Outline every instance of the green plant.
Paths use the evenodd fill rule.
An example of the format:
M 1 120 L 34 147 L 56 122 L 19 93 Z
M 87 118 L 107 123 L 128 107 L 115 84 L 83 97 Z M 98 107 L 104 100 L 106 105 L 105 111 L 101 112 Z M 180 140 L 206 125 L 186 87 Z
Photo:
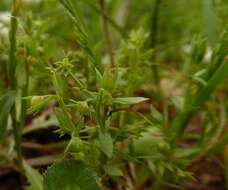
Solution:
M 196 9 L 200 2 L 193 0 L 185 7 L 181 1 L 169 2 L 154 0 L 152 4 L 150 0 L 135 1 L 105 0 L 94 1 L 54 0 L 32 2 L 13 0 L 10 21 L 9 41 L 0 44 L 0 64 L 0 138 L 0 166 L 10 165 L 29 181 L 21 185 L 29 190 L 88 189 L 185 189 L 185 181 L 191 181 L 196 178 L 189 168 L 203 160 L 209 159 L 215 155 L 223 154 L 224 173 L 227 173 L 227 88 L 225 84 L 228 72 L 227 49 L 228 36 L 224 26 L 217 25 L 216 16 L 226 15 L 222 8 L 227 5 L 222 2 L 202 1 L 204 30 L 200 31 L 200 19 L 192 20 L 192 16 L 202 12 Z M 39 156 L 30 159 L 30 148 Z M 42 175 L 43 167 L 52 164 Z M 183 44 L 191 48 L 184 52 Z M 5 0 L 3 10 L 10 4 Z M 186 18 L 180 17 L 186 10 Z M 174 18 L 167 22 L 167 16 Z M 43 139 L 38 144 L 36 138 Z M 47 132 L 52 138 L 46 138 Z M 141 27 L 135 28 L 137 22 Z M 122 10 L 126 10 L 126 14 L 122 14 Z M 1 18 L 0 20 L 0 36 L 1 34 Z M 222 18 L 219 23 L 225 23 Z M 56 141 L 55 135 L 60 136 Z M 197 35 L 192 37 L 191 32 Z M 187 12 L 188 7 L 191 11 Z

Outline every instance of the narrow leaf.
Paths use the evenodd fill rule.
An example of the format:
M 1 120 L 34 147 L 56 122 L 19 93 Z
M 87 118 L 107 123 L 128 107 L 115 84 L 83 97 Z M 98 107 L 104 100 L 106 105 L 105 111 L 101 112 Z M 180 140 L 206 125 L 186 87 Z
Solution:
M 43 180 L 41 175 L 38 171 L 33 168 L 25 161 L 23 162 L 23 166 L 25 170 L 25 174 L 28 180 L 30 185 L 25 189 L 27 190 L 43 190 L 42 180 Z
M 204 26 L 206 30 L 207 31 L 205 31 L 208 37 L 209 41 L 212 44 L 210 45 L 215 45 L 218 39 L 218 36 L 216 28 L 217 28 L 216 21 L 216 16 L 214 12 L 213 1 L 214 0 L 203 0 L 203 10 L 204 22 Z
M 7 127 L 8 116 L 13 105 L 15 100 L 16 95 L 16 91 L 10 91 L 8 92 L 0 98 L 0 138 L 1 140 L 3 136 Z
M 114 99 L 114 103 L 126 105 L 130 105 L 140 103 L 144 101 L 150 100 L 148 98 L 140 97 L 125 97 L 123 98 L 116 98 Z

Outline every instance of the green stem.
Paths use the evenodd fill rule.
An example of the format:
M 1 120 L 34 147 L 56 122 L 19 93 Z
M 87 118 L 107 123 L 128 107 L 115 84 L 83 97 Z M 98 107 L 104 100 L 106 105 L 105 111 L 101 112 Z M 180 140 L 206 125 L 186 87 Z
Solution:
M 154 48 L 154 53 L 152 59 L 152 61 L 155 61 L 156 59 L 156 51 L 157 41 L 158 25 L 158 20 L 160 5 L 160 0 L 154 0 L 153 5 L 152 16 L 151 20 L 152 20 L 151 28 L 151 32 L 150 37 L 151 38 L 150 45 L 153 50 Z M 159 86 L 160 80 L 158 68 L 156 64 L 153 64 L 152 67 L 153 74 L 155 79 L 156 85 Z M 159 89 L 161 88 L 159 87 L 158 87 Z
M 99 7 L 94 4 L 91 0 L 84 0 L 83 2 L 85 3 L 93 9 L 96 13 L 101 15 L 107 19 L 110 24 L 123 38 L 124 39 L 126 39 L 128 37 L 126 33 L 122 27 L 113 19 L 105 12 Z
M 26 118 L 27 102 L 27 100 L 26 99 L 22 99 L 21 102 L 21 108 L 20 123 L 20 134 L 22 137 L 22 130 L 25 126 Z M 24 84 L 22 88 L 22 97 L 27 97 L 28 95 L 28 89 L 29 79 L 28 66 L 27 59 L 25 62 L 25 76 L 26 78 Z M 26 55 L 25 56 L 26 58 Z
M 9 82 L 9 85 L 11 90 L 17 90 L 16 70 L 17 61 L 16 60 L 16 55 L 17 51 L 16 46 L 16 41 L 17 25 L 18 25 L 17 21 L 18 9 L 18 5 L 17 0 L 13 0 L 12 8 L 12 12 L 9 37 L 10 42 L 9 61 L 9 70 L 8 75 L 10 84 Z M 18 164 L 18 165 L 22 172 L 23 172 L 22 159 L 21 140 L 21 132 L 20 127 L 18 124 L 17 119 L 16 105 L 14 104 L 11 111 L 12 123 L 14 136 L 15 142 L 15 149 L 17 154 Z
M 106 14 L 102 14 L 103 22 L 103 26 L 104 34 L 106 41 L 108 49 L 109 56 L 111 65 L 111 67 L 114 67 L 115 65 L 115 60 L 113 50 L 113 45 L 112 40 L 110 35 L 109 26 L 108 20 L 106 16 L 104 15 Z M 102 12 L 106 13 L 107 11 L 106 12 L 107 6 L 105 0 L 100 0 L 100 5 Z
M 17 24 L 18 26 L 16 17 L 18 13 L 17 1 L 15 0 L 13 0 L 12 8 L 12 12 L 10 28 L 9 37 L 10 43 L 9 60 L 9 71 L 8 75 L 10 83 L 10 88 L 13 90 L 17 89 L 16 88 L 16 78 L 15 74 L 16 68 L 16 42 Z
M 100 91 L 100 93 L 96 108 L 97 119 L 101 130 L 103 133 L 106 129 L 105 128 L 105 121 L 103 113 L 104 108 L 103 107 L 101 103 L 102 103 L 103 93 L 103 91 Z
M 21 127 L 24 127 L 25 123 L 26 116 L 27 104 L 27 100 L 25 99 L 24 98 L 21 102 L 21 120 L 20 118 L 21 123 Z M 26 76 L 26 83 L 23 87 L 22 92 L 22 97 L 26 97 L 28 94 L 28 80 L 29 78 L 27 74 Z
M 225 172 L 226 187 L 227 189 L 228 187 L 228 146 L 227 144 L 224 148 L 223 155 L 224 153 L 224 158 Z
M 154 51 L 152 58 L 152 63 L 153 61 L 152 67 L 152 71 L 155 81 L 159 97 L 160 102 L 161 101 L 163 109 L 163 114 L 165 119 L 163 124 L 164 128 L 167 128 L 168 124 L 168 110 L 167 105 L 163 91 L 160 84 L 160 78 L 159 69 L 157 64 L 153 64 L 156 62 L 157 52 L 156 47 L 157 49 L 157 40 L 158 28 L 159 14 L 160 10 L 161 0 L 154 0 L 153 5 L 152 15 L 151 18 L 152 22 L 151 25 L 150 42 L 150 46 Z

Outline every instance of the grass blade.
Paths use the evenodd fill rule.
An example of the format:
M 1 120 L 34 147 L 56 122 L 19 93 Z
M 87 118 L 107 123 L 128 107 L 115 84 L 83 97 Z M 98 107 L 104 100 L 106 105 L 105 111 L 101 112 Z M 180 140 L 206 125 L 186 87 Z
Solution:
M 218 40 L 217 26 L 216 23 L 216 16 L 213 9 L 214 9 L 213 4 L 214 1 L 212 0 L 203 0 L 203 10 L 204 26 L 206 30 L 207 31 L 205 31 L 208 37 L 208 39 L 211 45 L 214 46 Z
M 25 161 L 24 160 L 23 165 L 25 170 L 25 174 L 30 184 L 26 189 L 27 190 L 43 190 L 42 180 L 43 181 L 41 174 L 38 171 L 33 168 Z
M 16 95 L 16 91 L 8 91 L 7 93 L 0 98 L 0 108 L 1 106 L 0 115 L 0 138 L 1 140 L 5 132 L 7 125 L 8 117 L 11 110 L 14 104 Z

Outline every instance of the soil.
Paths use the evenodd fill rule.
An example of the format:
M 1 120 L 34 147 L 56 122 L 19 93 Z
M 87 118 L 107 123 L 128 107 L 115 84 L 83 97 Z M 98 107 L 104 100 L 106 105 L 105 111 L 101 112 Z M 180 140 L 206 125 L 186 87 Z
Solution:
M 186 182 L 185 186 L 187 190 L 226 190 L 226 186 L 224 173 L 224 169 L 221 162 L 219 158 L 214 156 L 214 157 L 208 160 L 203 160 L 196 164 L 191 167 L 190 171 L 194 173 L 195 181 L 190 181 Z
M 0 178 L 0 190 L 22 190 L 21 185 L 20 178 L 20 174 L 14 171 L 8 171 L 5 175 L 1 175 Z M 2 168 L 0 168 L 1 172 L 2 170 Z

